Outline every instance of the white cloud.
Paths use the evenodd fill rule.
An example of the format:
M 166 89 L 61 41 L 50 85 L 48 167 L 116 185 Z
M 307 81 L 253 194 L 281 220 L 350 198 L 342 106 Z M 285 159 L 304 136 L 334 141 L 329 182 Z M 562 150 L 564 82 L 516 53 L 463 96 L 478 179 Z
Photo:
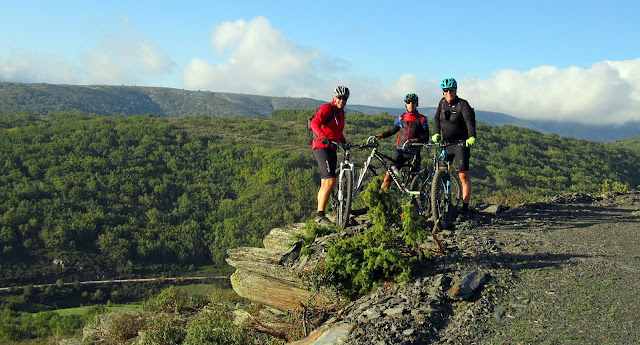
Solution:
M 146 76 L 153 75 L 167 74 L 175 67 L 175 63 L 167 56 L 160 53 L 157 45 L 142 41 L 134 37 L 116 36 L 112 37 L 105 37 L 101 42 L 99 48 L 87 54 L 86 61 L 88 72 L 95 83 L 102 84 L 136 84 Z
M 84 78 L 81 70 L 76 67 L 71 65 L 59 57 L 50 55 L 43 55 L 22 51 L 14 51 L 11 55 L 4 58 L 0 57 L 0 80 L 12 82 L 50 82 L 55 79 L 55 83 L 66 84 L 83 84 Z
M 192 59 L 185 67 L 183 74 L 183 84 L 185 88 L 269 95 L 285 95 L 298 96 L 317 95 L 307 90 L 315 90 L 323 83 L 317 84 L 319 75 L 332 67 L 341 68 L 319 58 L 319 52 L 292 43 L 279 31 L 274 29 L 265 17 L 257 17 L 250 21 L 239 20 L 234 22 L 226 22 L 218 26 L 212 35 L 211 43 L 218 56 L 226 56 L 226 61 L 212 65 L 204 59 Z
M 149 78 L 167 76 L 177 65 L 166 55 L 161 53 L 157 45 L 142 40 L 133 34 L 116 36 L 107 36 L 102 39 L 96 49 L 85 52 L 75 64 L 63 57 L 45 53 L 16 50 L 10 51 L 7 56 L 0 56 L 0 80 L 21 82 L 69 84 L 115 84 L 134 85 Z
M 551 66 L 542 66 L 523 72 L 504 70 L 496 74 L 494 78 L 487 80 L 459 80 L 459 95 L 467 99 L 477 109 L 501 112 L 525 119 L 561 120 L 593 124 L 622 123 L 629 121 L 640 121 L 640 59 L 624 61 L 608 61 L 595 63 L 588 69 L 573 67 L 562 69 Z

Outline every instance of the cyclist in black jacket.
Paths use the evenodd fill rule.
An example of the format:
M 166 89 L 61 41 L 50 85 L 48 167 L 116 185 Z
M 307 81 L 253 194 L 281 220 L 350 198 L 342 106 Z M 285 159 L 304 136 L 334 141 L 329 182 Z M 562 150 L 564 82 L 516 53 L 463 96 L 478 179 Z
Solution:
M 457 81 L 453 78 L 446 78 L 441 81 L 441 86 L 443 93 L 443 97 L 440 101 L 434 117 L 434 134 L 432 137 L 432 141 L 437 143 L 441 138 L 444 142 L 451 142 L 465 140 L 465 146 L 452 146 L 447 149 L 448 155 L 447 160 L 452 161 L 455 157 L 459 175 L 462 185 L 463 208 L 461 213 L 458 217 L 459 221 L 465 219 L 468 215 L 471 190 L 471 182 L 469 170 L 470 147 L 474 144 L 476 139 L 475 118 L 475 114 L 474 110 L 467 101 L 457 96 Z
M 408 164 L 411 166 L 411 170 L 417 172 L 420 164 L 420 149 L 415 149 L 403 150 L 403 145 L 406 141 L 419 142 L 427 142 L 429 138 L 429 130 L 427 118 L 417 111 L 419 100 L 418 96 L 414 93 L 410 93 L 405 96 L 405 106 L 407 112 L 398 116 L 392 128 L 380 134 L 376 135 L 377 138 L 387 138 L 398 132 L 396 146 L 396 150 L 393 156 L 394 166 L 398 169 Z M 382 190 L 387 190 L 392 180 L 388 171 L 381 186 Z

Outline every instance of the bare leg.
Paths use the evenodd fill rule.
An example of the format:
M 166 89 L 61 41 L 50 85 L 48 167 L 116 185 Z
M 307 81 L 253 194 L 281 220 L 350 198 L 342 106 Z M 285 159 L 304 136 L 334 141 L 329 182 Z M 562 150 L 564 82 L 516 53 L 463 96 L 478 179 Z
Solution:
M 458 174 L 461 181 L 462 187 L 462 193 L 463 203 L 464 203 L 468 204 L 470 200 L 471 188 L 471 180 L 469 171 L 459 171 Z
M 319 212 L 325 210 L 326 204 L 330 196 L 336 182 L 336 178 L 328 178 L 326 179 L 322 179 L 320 188 L 318 192 L 317 199 L 318 203 L 317 210 Z
M 388 190 L 390 186 L 391 178 L 391 177 L 389 173 L 390 172 L 386 172 L 386 174 L 383 181 L 381 185 L 381 189 L 386 190 Z

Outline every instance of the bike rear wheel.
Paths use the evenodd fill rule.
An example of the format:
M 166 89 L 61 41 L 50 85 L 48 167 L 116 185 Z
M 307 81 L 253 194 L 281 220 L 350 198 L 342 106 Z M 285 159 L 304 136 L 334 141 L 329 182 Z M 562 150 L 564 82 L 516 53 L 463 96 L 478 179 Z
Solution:
M 434 176 L 432 183 L 431 194 L 432 215 L 435 223 L 438 219 L 442 228 L 446 229 L 450 227 L 452 223 L 453 213 L 453 209 L 454 207 L 451 202 L 451 198 L 450 177 L 448 171 L 437 171 Z
M 339 177 L 338 184 L 337 206 L 336 211 L 336 225 L 341 229 L 345 229 L 349 221 L 349 216 L 351 209 L 352 196 L 353 188 L 353 177 L 350 171 L 346 171 Z

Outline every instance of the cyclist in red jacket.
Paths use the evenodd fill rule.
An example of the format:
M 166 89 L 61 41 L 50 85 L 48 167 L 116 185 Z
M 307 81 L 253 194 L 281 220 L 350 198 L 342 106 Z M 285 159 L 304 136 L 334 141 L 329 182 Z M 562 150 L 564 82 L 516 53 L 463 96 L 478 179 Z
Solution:
M 314 220 L 318 223 L 324 225 L 334 224 L 325 216 L 325 207 L 336 182 L 337 148 L 331 144 L 331 141 L 345 143 L 347 142 L 343 134 L 345 123 L 344 108 L 350 95 L 349 89 L 344 86 L 337 86 L 333 92 L 333 100 L 329 103 L 324 105 L 319 108 L 310 123 L 310 127 L 314 134 L 314 139 L 312 142 L 312 151 L 320 169 L 321 179 L 321 184 L 317 196 L 317 213 Z
M 429 139 L 429 128 L 427 118 L 417 111 L 419 97 L 414 93 L 410 93 L 405 96 L 405 107 L 407 112 L 398 116 L 392 128 L 387 131 L 375 136 L 378 138 L 386 138 L 398 133 L 396 150 L 392 158 L 395 163 L 396 170 L 406 165 L 410 165 L 417 169 L 420 164 L 420 149 L 415 149 L 403 150 L 403 145 L 406 141 L 419 142 L 427 142 Z M 390 172 L 387 172 L 380 188 L 386 190 L 390 187 L 391 180 Z

